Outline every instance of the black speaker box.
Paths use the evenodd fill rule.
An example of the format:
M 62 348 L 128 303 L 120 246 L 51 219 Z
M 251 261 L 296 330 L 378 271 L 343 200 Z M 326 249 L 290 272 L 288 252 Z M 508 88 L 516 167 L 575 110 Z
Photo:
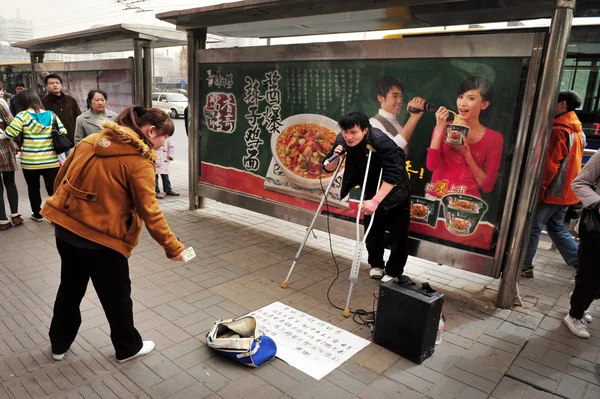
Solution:
M 416 284 L 403 275 L 400 279 L 394 279 L 380 285 L 379 297 L 374 329 L 373 339 L 375 343 L 395 352 L 417 363 L 422 362 L 433 354 L 435 347 L 435 342 L 443 304 L 443 294 L 436 292 L 426 283 L 421 286 Z

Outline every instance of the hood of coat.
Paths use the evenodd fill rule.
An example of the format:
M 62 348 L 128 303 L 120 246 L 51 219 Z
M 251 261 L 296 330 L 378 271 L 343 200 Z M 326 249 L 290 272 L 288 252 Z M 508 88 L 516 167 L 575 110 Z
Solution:
M 560 116 L 554 120 L 554 126 L 563 126 L 571 130 L 573 133 L 582 132 L 582 125 L 575 112 L 571 111 Z
M 103 124 L 104 130 L 100 132 L 100 136 L 97 140 L 94 148 L 97 156 L 105 157 L 109 157 L 140 154 L 145 157 L 154 162 L 157 157 L 156 152 L 142 140 L 138 134 L 129 128 L 106 120 Z

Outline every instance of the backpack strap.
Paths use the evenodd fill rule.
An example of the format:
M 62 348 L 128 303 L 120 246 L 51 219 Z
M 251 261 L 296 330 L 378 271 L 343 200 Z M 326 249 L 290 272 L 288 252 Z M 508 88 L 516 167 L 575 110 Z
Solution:
M 390 121 L 381 115 L 377 113 L 373 118 L 380 122 L 386 130 L 388 132 L 394 137 L 396 137 L 399 133 L 397 130 Z

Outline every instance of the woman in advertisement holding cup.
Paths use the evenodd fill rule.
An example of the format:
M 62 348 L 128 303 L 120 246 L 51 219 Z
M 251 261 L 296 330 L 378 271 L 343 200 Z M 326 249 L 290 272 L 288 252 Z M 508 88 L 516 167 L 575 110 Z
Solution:
M 501 133 L 484 126 L 481 122 L 481 118 L 490 109 L 493 90 L 491 82 L 485 77 L 475 76 L 464 80 L 457 93 L 457 106 L 458 114 L 453 112 L 444 107 L 440 107 L 436 113 L 436 125 L 428 152 L 426 163 L 427 169 L 433 172 L 431 183 L 426 185 L 425 192 L 428 197 L 440 198 L 448 194 L 465 194 L 480 198 L 482 193 L 488 193 L 492 191 L 495 185 L 502 157 L 503 143 L 503 137 Z M 447 122 L 450 112 L 454 113 L 454 121 L 451 125 Z

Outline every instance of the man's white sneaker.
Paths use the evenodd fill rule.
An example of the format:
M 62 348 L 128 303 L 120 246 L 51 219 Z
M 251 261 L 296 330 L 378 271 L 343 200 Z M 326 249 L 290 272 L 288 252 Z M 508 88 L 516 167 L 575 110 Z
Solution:
M 381 282 L 384 283 L 388 282 L 394 279 L 394 277 L 387 275 L 386 275 L 382 277 Z
M 565 323 L 572 333 L 578 337 L 586 339 L 590 337 L 588 329 L 587 324 L 584 319 L 576 319 L 567 314 L 564 319 Z
M 591 313 L 589 310 L 585 310 L 584 313 L 583 318 L 587 323 L 591 323 L 593 320 L 593 318 Z M 573 293 L 572 291 L 569 295 L 570 299 L 571 298 Z
M 136 354 L 128 358 L 122 359 L 121 360 L 117 359 L 117 362 L 121 363 L 124 362 L 135 359 L 135 358 L 143 356 L 151 352 L 155 347 L 155 345 L 153 341 L 143 341 L 143 346 L 141 350 Z
M 374 279 L 382 279 L 384 276 L 384 270 L 381 268 L 371 268 L 371 270 L 369 272 L 370 277 Z
M 65 353 L 59 354 L 54 354 L 53 352 L 52 356 L 55 361 L 60 361 L 64 359 Z

